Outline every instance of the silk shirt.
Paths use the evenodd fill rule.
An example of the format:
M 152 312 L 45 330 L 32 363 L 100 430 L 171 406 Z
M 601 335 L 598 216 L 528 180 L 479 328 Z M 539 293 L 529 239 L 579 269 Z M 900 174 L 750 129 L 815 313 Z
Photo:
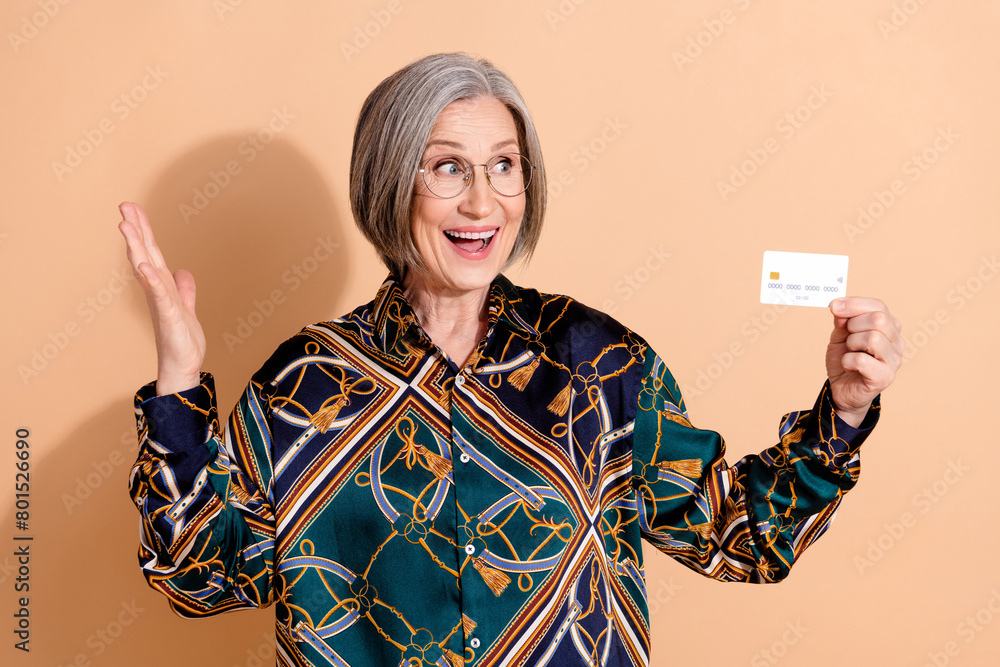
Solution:
M 204 373 L 199 387 L 159 398 L 150 382 L 134 398 L 141 450 L 130 477 L 130 493 L 141 514 L 140 564 L 150 585 L 165 594 L 176 613 L 201 617 L 238 608 L 274 605 L 279 666 L 648 665 L 650 644 L 642 539 L 698 573 L 723 581 L 778 582 L 809 545 L 826 530 L 843 495 L 859 478 L 858 448 L 878 419 L 878 398 L 858 430 L 837 418 L 827 382 L 811 410 L 787 413 L 780 421 L 777 444 L 729 466 L 720 434 L 691 426 L 678 386 L 664 362 L 643 339 L 607 316 L 567 297 L 516 287 L 501 275 L 490 287 L 487 334 L 462 368 L 428 340 L 397 282 L 389 277 L 372 301 L 340 319 L 310 325 L 282 344 L 252 378 L 228 421 L 219 424 L 212 377 Z

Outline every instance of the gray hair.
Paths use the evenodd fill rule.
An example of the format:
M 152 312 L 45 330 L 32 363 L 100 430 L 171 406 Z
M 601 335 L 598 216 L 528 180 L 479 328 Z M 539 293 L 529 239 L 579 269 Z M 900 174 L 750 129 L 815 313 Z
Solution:
M 518 235 L 505 268 L 520 259 L 529 259 L 538 241 L 546 205 L 546 180 L 539 141 L 524 100 L 509 77 L 489 62 L 463 53 L 448 53 L 428 56 L 411 63 L 383 80 L 369 95 L 362 106 L 355 131 L 350 170 L 350 198 L 353 216 L 358 227 L 375 248 L 390 271 L 400 279 L 410 269 L 423 270 L 424 264 L 413 242 L 410 220 L 414 191 L 414 180 L 433 125 L 444 108 L 454 101 L 486 96 L 495 98 L 506 106 L 513 116 L 521 151 L 535 168 L 526 196 L 525 210 Z

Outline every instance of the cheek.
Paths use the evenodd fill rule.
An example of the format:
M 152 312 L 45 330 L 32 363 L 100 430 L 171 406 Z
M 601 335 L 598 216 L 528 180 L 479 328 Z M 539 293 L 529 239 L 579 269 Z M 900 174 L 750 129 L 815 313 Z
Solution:
M 512 203 L 512 205 L 506 209 L 506 215 L 508 223 L 515 233 L 511 235 L 514 239 L 518 236 L 521 228 L 524 214 L 526 208 L 523 200 L 518 203 Z
M 430 241 L 435 240 L 439 233 L 440 223 L 444 216 L 439 206 L 435 206 L 436 201 L 428 201 L 424 198 L 418 198 L 411 211 L 410 219 L 411 223 L 411 234 L 416 244 L 424 240 Z

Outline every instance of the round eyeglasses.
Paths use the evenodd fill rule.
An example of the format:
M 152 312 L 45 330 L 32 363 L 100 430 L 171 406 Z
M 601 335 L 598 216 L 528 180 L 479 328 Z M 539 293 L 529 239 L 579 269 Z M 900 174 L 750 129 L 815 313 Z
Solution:
M 494 191 L 503 196 L 512 197 L 520 195 L 528 188 L 534 168 L 524 155 L 513 153 L 495 155 L 487 164 L 471 164 L 463 157 L 451 154 L 437 155 L 426 160 L 418 171 L 422 176 L 425 185 L 432 194 L 440 198 L 452 198 L 461 194 L 473 181 L 473 166 L 483 166 L 488 184 Z

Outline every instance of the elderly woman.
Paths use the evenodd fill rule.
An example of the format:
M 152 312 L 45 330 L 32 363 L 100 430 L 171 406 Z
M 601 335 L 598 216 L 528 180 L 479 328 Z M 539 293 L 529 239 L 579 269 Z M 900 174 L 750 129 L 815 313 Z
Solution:
M 278 665 L 647 665 L 650 647 L 641 537 L 700 574 L 726 581 L 775 582 L 828 526 L 842 496 L 858 479 L 860 445 L 878 418 L 878 395 L 891 381 L 901 359 L 900 325 L 876 299 L 851 297 L 832 304 L 833 331 L 826 353 L 827 378 L 811 410 L 788 413 L 779 424 L 780 443 L 729 467 L 720 435 L 691 426 L 676 383 L 664 362 L 639 335 L 571 298 L 513 286 L 500 272 L 512 262 L 529 256 L 539 236 L 545 205 L 545 176 L 536 132 L 523 100 L 510 80 L 490 64 L 458 53 L 426 57 L 389 76 L 369 95 L 358 117 L 351 167 L 351 203 L 357 224 L 391 271 L 371 302 L 336 320 L 310 325 L 283 343 L 252 378 L 225 426 L 217 418 L 212 377 L 201 371 L 206 341 L 194 313 L 194 281 L 186 272 L 169 273 L 140 207 L 121 205 L 130 261 L 147 296 L 157 342 L 158 377 L 135 396 L 141 447 L 129 486 L 142 518 L 140 561 L 150 585 L 163 592 L 181 616 L 205 616 L 241 607 L 275 606 Z

